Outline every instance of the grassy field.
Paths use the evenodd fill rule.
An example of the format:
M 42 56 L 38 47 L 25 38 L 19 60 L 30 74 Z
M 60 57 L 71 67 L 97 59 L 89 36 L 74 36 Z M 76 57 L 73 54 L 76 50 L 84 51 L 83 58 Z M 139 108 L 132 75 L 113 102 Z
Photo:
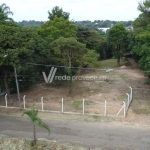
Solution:
M 99 67 L 102 68 L 117 68 L 117 60 L 115 59 L 106 59 L 108 60 L 103 60 L 99 62 Z M 124 61 L 122 59 L 121 61 L 121 65 L 124 65 Z

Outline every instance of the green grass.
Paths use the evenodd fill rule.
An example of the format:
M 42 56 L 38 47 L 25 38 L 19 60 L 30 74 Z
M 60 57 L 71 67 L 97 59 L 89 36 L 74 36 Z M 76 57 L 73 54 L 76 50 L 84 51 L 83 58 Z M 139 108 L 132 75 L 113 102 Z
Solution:
M 117 59 L 106 59 L 108 60 L 104 60 L 100 61 L 100 63 L 99 67 L 104 68 L 113 68 L 117 67 Z M 121 65 L 122 65 L 125 63 L 121 61 Z
M 72 104 L 75 109 L 79 109 L 83 102 L 81 101 L 73 101 L 73 103 Z
M 133 110 L 135 113 L 140 115 L 141 114 L 150 115 L 150 110 L 146 108 L 135 108 L 137 109 L 133 109 Z
M 72 104 L 75 109 L 78 109 L 82 107 L 83 103 L 83 101 L 73 101 Z M 89 105 L 93 102 L 91 101 L 85 101 L 84 103 L 85 105 Z
M 93 115 L 92 117 L 95 119 L 99 119 L 99 116 Z
M 120 96 L 118 97 L 117 98 L 118 101 L 124 101 L 128 99 L 124 96 Z

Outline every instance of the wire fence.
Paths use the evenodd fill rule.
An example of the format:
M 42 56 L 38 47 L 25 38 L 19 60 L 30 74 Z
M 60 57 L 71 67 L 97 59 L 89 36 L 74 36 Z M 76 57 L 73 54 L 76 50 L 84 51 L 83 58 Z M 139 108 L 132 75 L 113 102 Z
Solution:
M 66 100 L 63 98 L 60 100 L 55 100 L 51 102 L 47 99 L 43 97 L 42 97 L 38 100 L 30 99 L 28 96 L 24 95 L 21 103 L 21 107 L 24 109 L 31 109 L 33 106 L 34 104 L 34 108 L 44 112 L 53 112 L 71 114 L 80 114 L 85 115 L 83 114 L 91 115 L 106 116 L 110 116 L 114 117 L 121 116 L 125 117 L 128 111 L 130 104 L 132 100 L 133 94 L 133 90 L 130 86 L 130 94 L 126 93 L 127 97 L 127 100 L 122 103 L 114 102 L 106 101 L 108 100 L 98 102 L 96 101 L 83 99 L 81 100 Z M 6 94 L 4 98 L 5 100 L 0 107 L 7 108 L 19 108 L 19 102 L 15 102 L 12 106 L 9 102 Z

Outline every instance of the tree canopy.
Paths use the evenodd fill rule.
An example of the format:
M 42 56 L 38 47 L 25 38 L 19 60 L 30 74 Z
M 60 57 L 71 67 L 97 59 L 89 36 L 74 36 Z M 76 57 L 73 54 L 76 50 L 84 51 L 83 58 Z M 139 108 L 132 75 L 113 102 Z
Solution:
M 127 35 L 128 33 L 123 24 L 119 23 L 117 24 L 110 29 L 109 28 L 108 35 L 108 39 L 112 46 L 113 46 L 114 50 L 113 52 L 115 57 L 117 58 L 117 63 L 119 67 L 120 65 L 120 58 L 122 57 L 126 50 L 127 40 Z
M 58 18 L 63 17 L 65 19 L 69 20 L 69 17 L 70 13 L 62 11 L 64 10 L 58 6 L 56 6 L 50 11 L 52 12 L 48 11 L 49 16 L 48 17 L 49 20 L 53 20 L 56 16 Z

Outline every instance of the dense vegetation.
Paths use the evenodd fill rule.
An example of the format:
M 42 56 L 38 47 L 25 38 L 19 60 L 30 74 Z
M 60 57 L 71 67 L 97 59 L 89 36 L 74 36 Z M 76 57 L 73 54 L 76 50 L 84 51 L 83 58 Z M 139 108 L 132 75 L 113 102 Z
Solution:
M 57 6 L 50 11 L 48 11 L 48 21 L 44 22 L 32 21 L 23 21 L 16 24 L 10 16 L 13 14 L 5 3 L 0 6 L 0 80 L 1 89 L 6 91 L 9 97 L 10 94 L 9 89 L 14 88 L 14 68 L 16 68 L 18 73 L 19 85 L 22 90 L 35 82 L 40 80 L 42 75 L 41 72 L 44 71 L 48 73 L 50 69 L 50 66 L 55 66 L 60 67 L 56 74 L 60 75 L 65 74 L 71 77 L 71 76 L 80 72 L 80 68 L 84 67 L 88 65 L 95 67 L 99 64 L 99 60 L 113 57 L 117 58 L 117 64 L 119 67 L 121 58 L 126 53 L 130 52 L 143 70 L 147 71 L 147 74 L 150 78 L 150 43 L 149 45 L 150 37 L 150 10 L 149 12 L 150 4 L 150 0 L 146 0 L 146 1 L 139 3 L 138 9 L 142 12 L 141 13 L 138 18 L 133 21 L 126 21 L 119 22 L 106 20 L 106 21 L 97 20 L 93 22 L 87 21 L 83 21 L 79 22 L 70 20 L 69 16 L 70 14 Z M 105 34 L 97 29 L 103 27 L 111 27 Z M 69 87 L 69 93 L 71 93 L 72 81 L 71 79 L 68 83 Z M 133 28 L 128 29 L 125 27 L 131 27 L 133 24 Z
M 87 27 L 87 28 L 96 30 L 100 28 L 109 28 L 118 23 L 122 23 L 125 27 L 130 28 L 131 28 L 133 21 L 119 21 L 103 20 L 94 20 L 96 21 L 91 22 L 93 21 L 74 21 L 75 24 L 79 27 Z M 24 21 L 17 22 L 17 24 L 23 27 L 30 27 L 34 26 L 38 27 L 43 23 L 45 22 L 41 21 L 37 21 L 33 20 L 28 21 L 22 20 Z

